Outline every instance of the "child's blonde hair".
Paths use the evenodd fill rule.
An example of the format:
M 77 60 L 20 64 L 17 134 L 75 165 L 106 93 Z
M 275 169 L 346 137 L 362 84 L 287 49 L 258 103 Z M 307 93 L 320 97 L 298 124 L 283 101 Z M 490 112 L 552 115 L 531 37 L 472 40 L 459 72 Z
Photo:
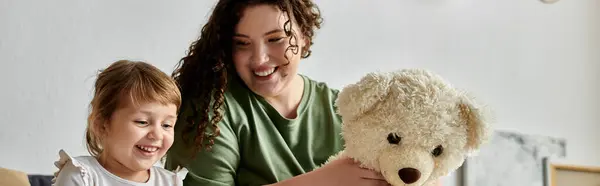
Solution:
M 101 144 L 101 135 L 104 131 L 106 126 L 104 126 L 110 119 L 113 113 L 123 101 L 130 101 L 135 105 L 145 102 L 158 102 L 162 104 L 175 104 L 179 111 L 181 103 L 181 96 L 179 88 L 172 78 L 154 66 L 144 62 L 138 61 L 120 60 L 113 63 L 107 68 L 101 71 L 97 78 L 94 87 L 94 95 L 90 105 L 90 112 L 88 118 L 88 125 L 86 131 L 86 144 L 88 151 L 92 156 L 97 157 L 103 150 Z M 122 99 L 131 99 L 129 100 L 120 100 Z

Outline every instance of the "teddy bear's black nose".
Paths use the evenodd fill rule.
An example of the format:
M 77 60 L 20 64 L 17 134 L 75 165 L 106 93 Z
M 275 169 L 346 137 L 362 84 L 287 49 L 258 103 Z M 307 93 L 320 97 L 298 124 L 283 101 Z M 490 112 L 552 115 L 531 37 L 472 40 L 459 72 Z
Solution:
M 398 171 L 398 174 L 401 180 L 406 183 L 409 184 L 413 183 L 419 180 L 420 176 L 420 171 L 416 169 L 412 168 L 403 168 Z

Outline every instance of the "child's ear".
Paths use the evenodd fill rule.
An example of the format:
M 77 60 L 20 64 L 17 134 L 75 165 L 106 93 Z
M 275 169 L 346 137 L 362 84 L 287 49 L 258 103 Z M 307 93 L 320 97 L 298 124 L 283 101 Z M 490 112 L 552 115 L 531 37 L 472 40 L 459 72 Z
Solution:
M 96 136 L 103 137 L 107 134 L 108 134 L 109 130 L 109 121 L 107 120 L 103 120 L 99 119 L 95 121 L 94 122 L 94 130 L 93 130 Z
M 352 120 L 364 114 L 372 109 L 374 105 L 382 101 L 387 94 L 390 86 L 390 79 L 389 74 L 385 73 L 372 72 L 364 76 L 356 83 L 348 85 L 341 90 L 335 103 L 339 114 L 346 119 Z
M 488 116 L 482 108 L 476 107 L 468 98 L 463 98 L 458 104 L 460 115 L 461 118 L 466 125 L 467 133 L 467 143 L 465 149 L 469 154 L 478 151 L 482 144 L 488 141 L 491 132 L 490 129 Z

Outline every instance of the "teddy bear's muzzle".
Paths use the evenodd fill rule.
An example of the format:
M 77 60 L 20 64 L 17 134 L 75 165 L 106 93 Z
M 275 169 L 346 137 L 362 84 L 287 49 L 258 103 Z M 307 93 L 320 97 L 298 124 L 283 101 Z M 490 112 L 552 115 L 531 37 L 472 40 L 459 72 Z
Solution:
M 378 157 L 378 163 L 381 172 L 389 183 L 394 186 L 421 186 L 429 180 L 435 165 L 433 160 L 427 151 L 416 148 L 392 148 L 381 150 L 381 156 Z
M 398 171 L 398 174 L 400 178 L 403 182 L 407 184 L 411 184 L 419 180 L 421 176 L 421 172 L 419 170 L 412 168 L 403 168 Z

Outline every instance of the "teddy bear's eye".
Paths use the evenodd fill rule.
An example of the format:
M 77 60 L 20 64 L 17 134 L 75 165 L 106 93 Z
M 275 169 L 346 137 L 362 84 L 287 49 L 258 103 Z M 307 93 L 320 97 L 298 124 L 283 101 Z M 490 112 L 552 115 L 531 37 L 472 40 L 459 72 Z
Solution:
M 397 134 L 393 133 L 389 133 L 391 134 L 388 134 L 387 139 L 390 144 L 399 144 L 400 140 L 401 142 L 401 136 L 400 138 Z
M 443 147 L 440 145 L 439 145 L 432 151 L 432 155 L 435 157 L 436 157 L 440 156 L 443 152 Z

